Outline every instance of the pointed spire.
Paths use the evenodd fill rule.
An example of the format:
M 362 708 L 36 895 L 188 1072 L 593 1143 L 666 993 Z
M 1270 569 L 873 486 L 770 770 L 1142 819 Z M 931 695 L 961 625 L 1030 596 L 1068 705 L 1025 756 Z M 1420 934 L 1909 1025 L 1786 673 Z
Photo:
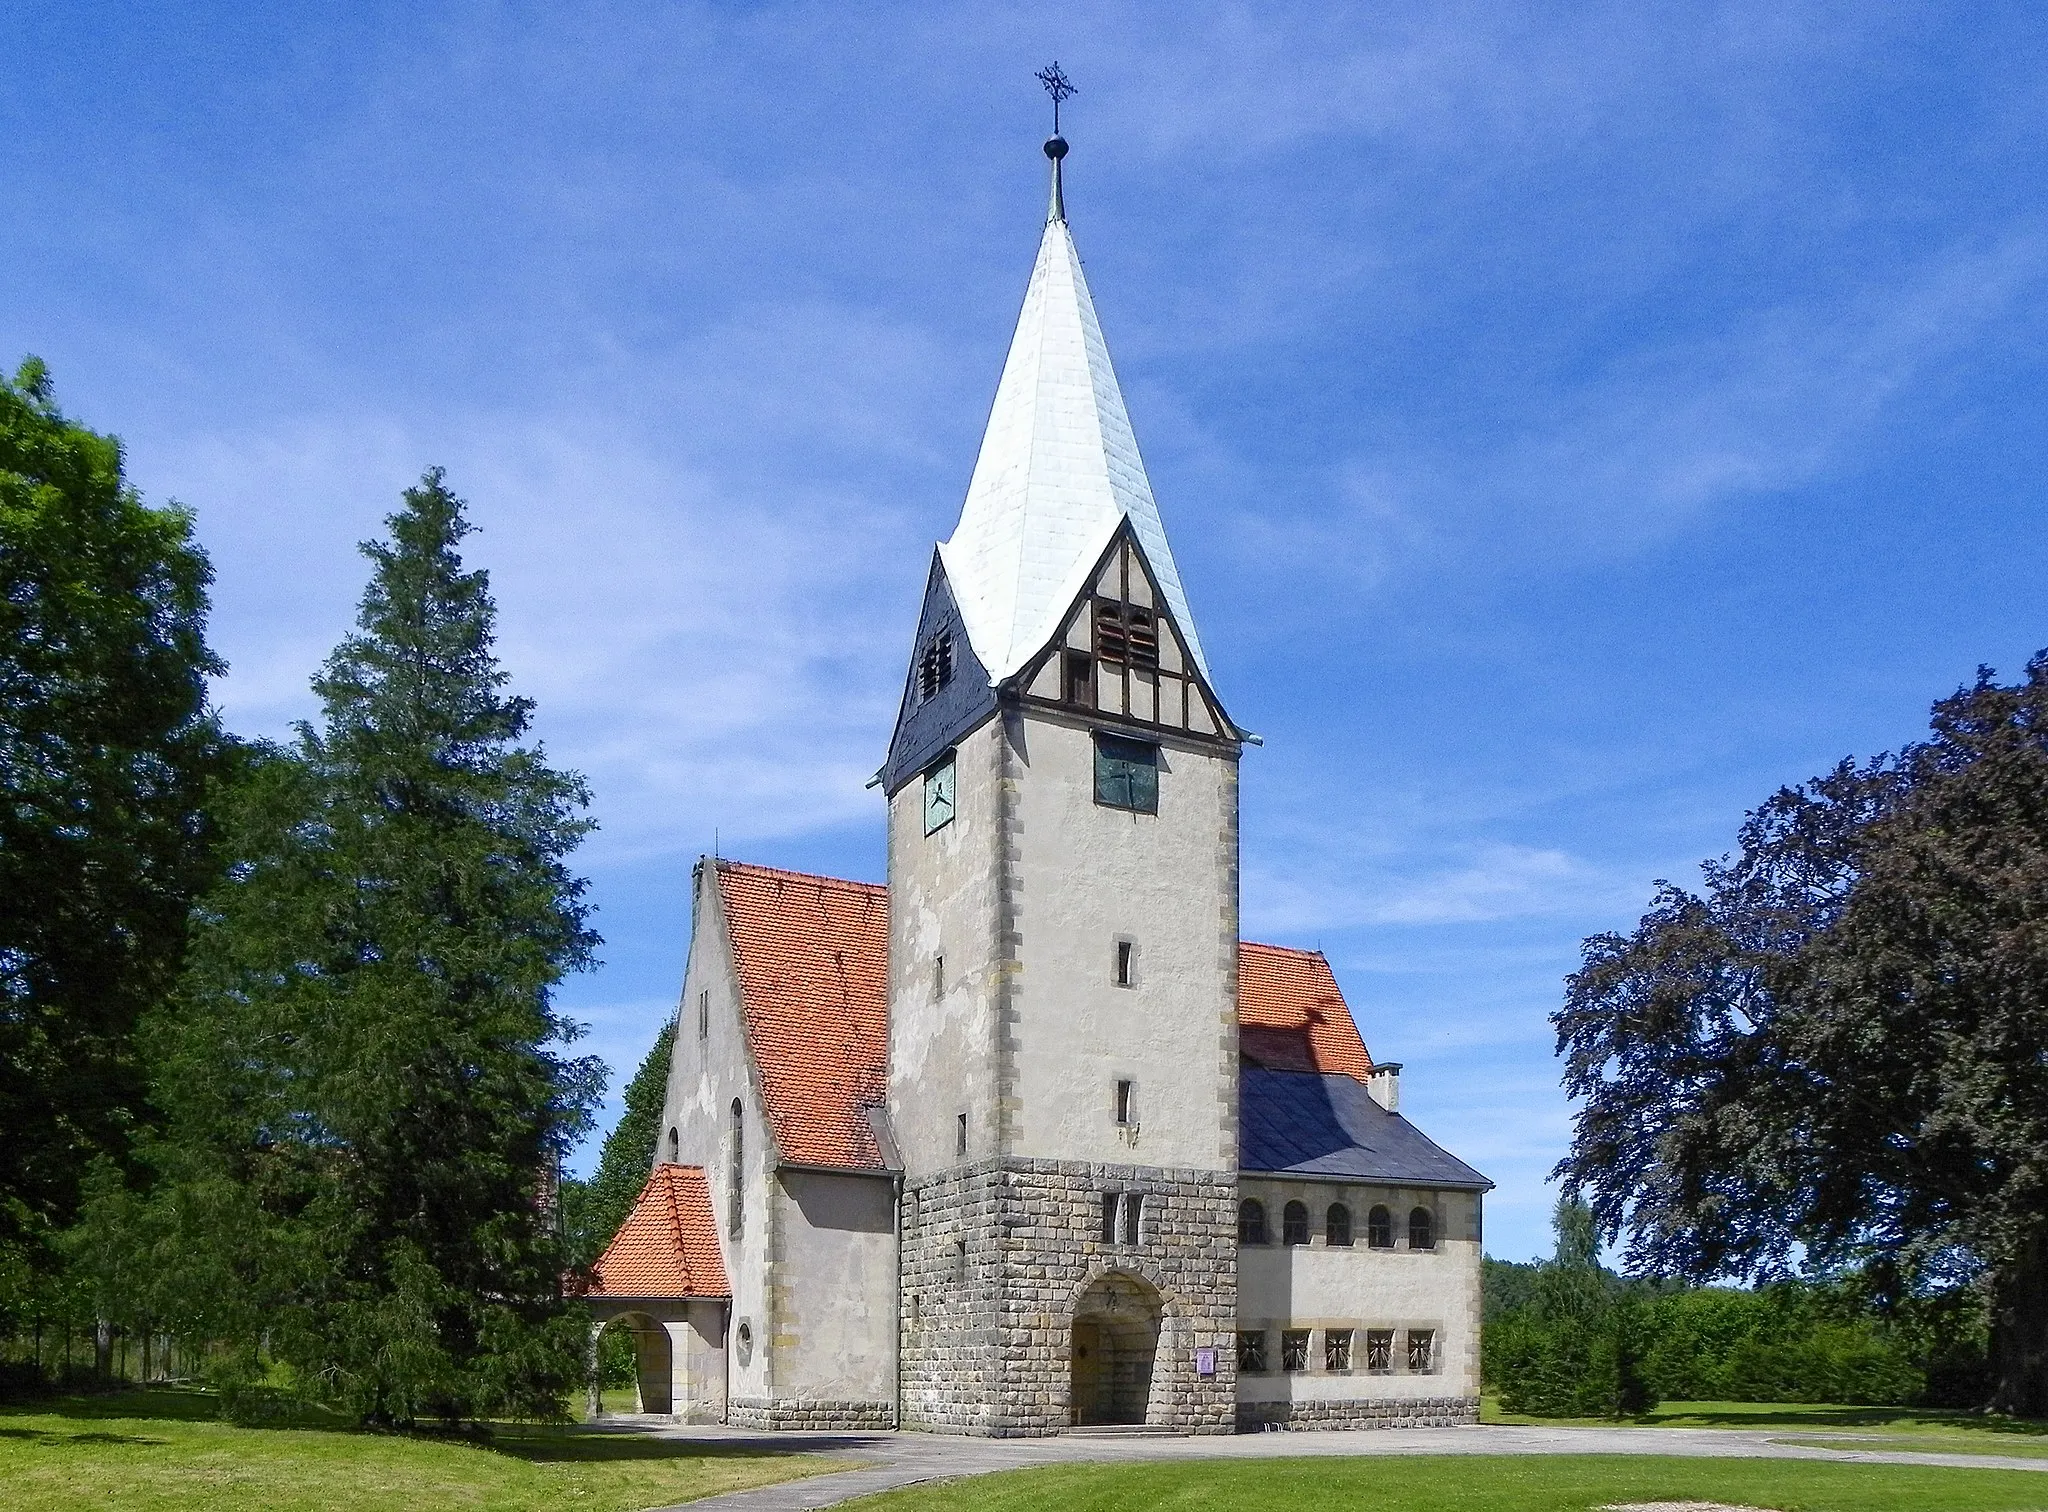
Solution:
M 1065 216 L 1059 170 L 1066 143 L 1056 135 L 1046 150 L 1054 165 L 1051 210 L 957 527 L 939 553 L 975 653 L 994 682 L 1014 674 L 1044 648 L 1122 521 L 1129 519 L 1169 608 L 1205 678 L 1206 664 Z
M 1068 145 L 1060 132 L 1060 112 L 1062 103 L 1077 92 L 1056 61 L 1035 75 L 1051 97 L 1053 108 L 1053 132 L 1044 145 L 1044 151 L 1051 163 L 1050 199 L 1047 219 L 1048 223 L 1065 221 L 1062 173 L 1062 162 L 1068 151 Z

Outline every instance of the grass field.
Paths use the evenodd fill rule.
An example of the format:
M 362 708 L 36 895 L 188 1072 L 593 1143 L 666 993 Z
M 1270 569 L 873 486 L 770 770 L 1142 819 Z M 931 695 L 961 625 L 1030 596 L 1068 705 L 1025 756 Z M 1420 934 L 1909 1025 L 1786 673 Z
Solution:
M 1368 1458 L 1252 1461 L 1181 1461 L 1036 1469 L 910 1489 L 849 1504 L 869 1512 L 1000 1512 L 1153 1512 L 1551 1512 L 1579 1512 L 1624 1503 L 1710 1501 L 1784 1512 L 2037 1512 L 2048 1505 L 2048 1474 L 2039 1472 L 1855 1465 L 1796 1461 L 1714 1460 L 1624 1456 L 1391 1456 Z
M 1788 1403 L 1672 1402 L 1619 1425 L 1695 1428 L 1727 1428 L 1766 1432 L 1786 1444 L 1924 1452 L 1995 1454 L 2027 1458 L 2048 1457 L 2048 1422 L 2003 1418 L 1959 1411 Z M 1482 1422 L 1503 1424 L 1617 1426 L 1611 1419 L 1545 1419 L 1501 1413 L 1494 1398 L 1482 1400 Z
M 359 1432 L 304 1416 L 289 1428 L 238 1428 L 216 1421 L 214 1401 L 197 1391 L 136 1391 L 103 1398 L 71 1399 L 0 1411 L 0 1505 L 8 1512 L 172 1512 L 437 1512 L 446 1507 L 478 1512 L 627 1512 L 838 1468 L 839 1462 L 783 1452 L 615 1436 L 537 1426 L 499 1426 L 487 1443 Z

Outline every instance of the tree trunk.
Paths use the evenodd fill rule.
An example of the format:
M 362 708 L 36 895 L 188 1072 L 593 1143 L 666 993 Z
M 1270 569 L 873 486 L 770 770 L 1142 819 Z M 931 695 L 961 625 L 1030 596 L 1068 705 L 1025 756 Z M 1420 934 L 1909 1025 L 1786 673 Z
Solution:
M 112 1379 L 113 1325 L 110 1319 L 100 1317 L 95 1320 L 94 1331 L 95 1365 L 96 1374 L 103 1383 Z
M 1995 1287 L 1990 1352 L 1996 1380 L 1991 1410 L 2023 1417 L 2048 1417 L 2048 1241 L 2038 1232 L 2028 1243 L 2019 1262 L 2000 1276 Z

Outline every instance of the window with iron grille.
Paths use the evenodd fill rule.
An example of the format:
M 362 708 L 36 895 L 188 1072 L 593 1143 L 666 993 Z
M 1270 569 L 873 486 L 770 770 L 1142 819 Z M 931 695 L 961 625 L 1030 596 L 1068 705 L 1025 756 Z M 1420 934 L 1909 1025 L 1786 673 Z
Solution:
M 1282 1371 L 1290 1373 L 1302 1373 L 1309 1369 L 1310 1330 L 1282 1330 Z
M 1266 1372 L 1269 1368 L 1267 1360 L 1267 1334 L 1262 1330 L 1244 1330 L 1237 1333 L 1238 1351 L 1238 1369 L 1240 1373 L 1256 1374 Z
M 1308 1209 L 1300 1201 L 1289 1201 L 1283 1209 L 1283 1230 L 1282 1241 L 1285 1246 L 1307 1245 L 1309 1241 Z
M 1125 1193 L 1122 1205 L 1122 1242 L 1129 1247 L 1140 1244 L 1144 1198 L 1142 1193 Z
M 1097 732 L 1094 738 L 1095 799 L 1098 804 L 1144 813 L 1156 813 L 1158 809 L 1159 746 L 1153 744 Z
M 1348 1373 L 1351 1369 L 1353 1330 L 1346 1329 L 1326 1329 L 1324 1335 L 1325 1370 L 1335 1373 Z
M 1391 1373 L 1393 1365 L 1394 1334 L 1392 1330 L 1375 1330 L 1366 1331 L 1366 1367 L 1369 1373 Z
M 1412 1373 L 1424 1374 L 1433 1372 L 1435 1365 L 1434 1330 L 1418 1330 L 1410 1329 L 1407 1336 L 1407 1369 Z

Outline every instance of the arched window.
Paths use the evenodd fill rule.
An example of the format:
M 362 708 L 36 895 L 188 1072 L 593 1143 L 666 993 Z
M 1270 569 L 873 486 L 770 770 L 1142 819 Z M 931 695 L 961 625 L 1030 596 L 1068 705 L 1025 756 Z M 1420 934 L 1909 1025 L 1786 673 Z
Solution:
M 1435 1246 L 1435 1227 L 1433 1213 L 1426 1207 L 1416 1206 L 1409 1216 L 1409 1246 L 1411 1250 L 1424 1251 L 1433 1250 Z
M 679 1133 L 678 1129 L 672 1126 L 669 1130 L 667 1136 L 667 1156 L 669 1164 L 680 1164 L 680 1152 Z
M 728 1179 L 729 1233 L 736 1236 L 741 1232 L 742 1218 L 742 1188 L 744 1164 L 744 1139 L 742 1103 L 736 1097 L 730 1105 L 730 1162 Z
M 1331 1246 L 1350 1247 L 1353 1243 L 1351 1211 L 1344 1204 L 1334 1203 L 1329 1207 L 1326 1217 L 1326 1242 Z
M 1246 1199 L 1241 1202 L 1239 1212 L 1239 1243 L 1251 1245 L 1263 1245 L 1269 1243 L 1264 1205 L 1256 1199 Z
M 1283 1211 L 1283 1244 L 1291 1246 L 1309 1244 L 1309 1231 L 1308 1212 L 1306 1206 L 1298 1201 L 1289 1201 Z
M 1392 1217 L 1389 1209 L 1383 1205 L 1376 1205 L 1369 1210 L 1367 1225 L 1367 1238 L 1368 1246 L 1375 1249 L 1393 1249 L 1394 1243 Z

